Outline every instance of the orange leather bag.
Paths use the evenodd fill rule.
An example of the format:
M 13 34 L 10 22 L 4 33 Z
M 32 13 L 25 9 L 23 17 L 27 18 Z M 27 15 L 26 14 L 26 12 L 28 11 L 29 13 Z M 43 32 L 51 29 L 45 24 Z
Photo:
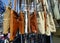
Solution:
M 11 14 L 10 21 L 10 40 L 13 40 L 16 35 L 16 32 L 18 28 L 18 17 L 17 13 L 13 10 L 11 10 Z
M 14 10 L 11 10 L 10 22 L 10 41 L 14 40 L 14 38 L 15 38 L 18 27 L 18 17 L 17 12 L 13 11 L 16 10 L 16 4 L 17 0 L 14 0 Z
M 24 29 L 25 31 L 24 26 L 24 15 L 22 11 L 20 12 L 19 21 L 19 29 L 21 34 L 24 34 Z

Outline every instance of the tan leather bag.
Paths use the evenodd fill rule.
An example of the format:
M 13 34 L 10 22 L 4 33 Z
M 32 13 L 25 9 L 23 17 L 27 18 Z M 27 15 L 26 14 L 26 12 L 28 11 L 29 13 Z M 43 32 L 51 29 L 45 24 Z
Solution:
M 11 8 L 10 7 L 6 7 L 6 11 L 4 12 L 3 23 L 3 34 L 8 34 L 9 29 L 10 25 L 10 14 Z

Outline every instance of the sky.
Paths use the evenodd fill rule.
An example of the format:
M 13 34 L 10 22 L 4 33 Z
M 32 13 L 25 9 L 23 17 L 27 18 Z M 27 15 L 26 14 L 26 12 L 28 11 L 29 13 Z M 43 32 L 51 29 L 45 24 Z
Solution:
M 7 7 L 9 3 L 8 4 L 8 0 L 2 0 L 3 4 L 4 2 Z M 13 8 L 14 4 L 14 0 L 10 0 L 12 1 L 12 9 L 14 9 L 14 6 Z M 22 10 L 24 10 L 24 4 L 22 7 Z M 16 9 L 18 9 L 18 12 L 20 11 L 19 8 L 16 7 Z M 19 6 L 18 5 L 18 7 L 19 7 Z M 17 10 L 16 10 L 16 11 L 17 11 Z
M 7 5 L 8 5 L 8 1 L 6 0 L 2 0 L 2 2 L 6 4 Z
M 7 7 L 9 4 L 9 2 L 8 4 L 9 0 L 2 0 L 2 1 Z M 12 2 L 12 6 L 13 6 L 13 1 L 15 0 L 11 0 Z M 13 7 L 12 7 L 12 8 L 13 8 Z
M 9 3 L 8 4 L 8 0 L 2 0 L 3 2 L 3 4 L 4 2 L 7 7 Z M 14 9 L 14 0 L 10 0 L 12 1 L 12 9 Z M 20 12 L 19 7 L 20 6 L 16 7 L 16 13 L 17 11 L 18 9 L 18 14 Z M 21 5 L 23 6 L 21 7 L 24 12 L 25 9 L 25 5 Z M 24 3 L 24 0 L 21 2 Z M 32 9 L 31 11 L 33 11 Z

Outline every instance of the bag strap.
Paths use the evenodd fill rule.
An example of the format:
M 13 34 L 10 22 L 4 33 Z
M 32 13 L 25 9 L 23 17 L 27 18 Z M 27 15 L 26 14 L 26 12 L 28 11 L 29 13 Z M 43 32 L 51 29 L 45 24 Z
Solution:
M 14 0 L 14 10 L 16 10 L 17 0 Z

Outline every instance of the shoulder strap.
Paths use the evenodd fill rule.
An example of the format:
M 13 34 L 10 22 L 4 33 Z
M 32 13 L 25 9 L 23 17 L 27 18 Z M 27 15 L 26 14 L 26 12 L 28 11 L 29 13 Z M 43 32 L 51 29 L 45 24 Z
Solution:
M 16 10 L 16 8 L 17 0 L 14 0 L 14 10 Z

